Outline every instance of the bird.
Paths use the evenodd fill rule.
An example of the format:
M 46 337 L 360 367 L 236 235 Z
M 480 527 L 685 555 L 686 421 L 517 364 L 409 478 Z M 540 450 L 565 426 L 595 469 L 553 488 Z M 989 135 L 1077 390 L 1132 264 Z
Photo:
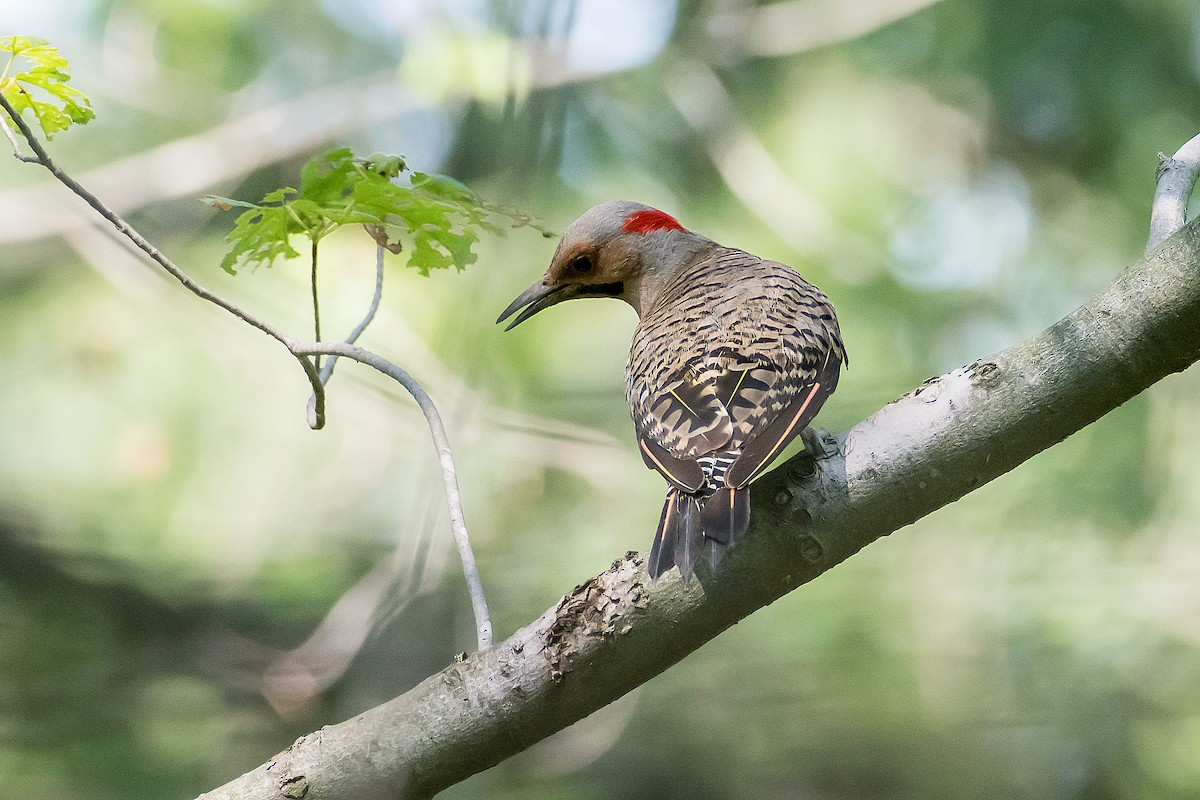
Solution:
M 632 201 L 612 201 L 588 209 L 565 229 L 545 275 L 521 294 L 499 315 L 498 324 L 512 317 L 508 331 L 546 308 L 576 298 L 619 298 L 634 308 L 638 316 L 626 369 L 626 395 L 642 459 L 668 481 L 668 491 L 646 567 L 653 580 L 676 566 L 684 581 L 690 581 L 700 558 L 715 572 L 725 553 L 747 531 L 751 512 L 749 485 L 798 434 L 816 456 L 823 456 L 808 425 L 837 386 L 843 364 L 849 364 L 834 308 L 827 296 L 788 265 L 720 244 L 684 227 L 672 214 Z

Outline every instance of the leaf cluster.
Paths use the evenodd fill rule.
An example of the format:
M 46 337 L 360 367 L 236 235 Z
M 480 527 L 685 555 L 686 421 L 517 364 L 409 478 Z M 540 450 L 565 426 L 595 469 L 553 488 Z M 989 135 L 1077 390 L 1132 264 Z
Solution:
M 0 37 L 0 57 L 7 55 L 4 67 L 0 74 L 0 91 L 19 115 L 30 109 L 47 139 L 75 124 L 85 124 L 96 117 L 85 94 L 67 84 L 70 78 L 68 61 L 58 53 L 57 49 L 43 39 L 21 36 Z M 26 64 L 31 65 L 28 69 L 20 69 Z
M 454 266 L 461 270 L 478 259 L 473 250 L 482 230 L 502 235 L 504 229 L 494 220 L 506 216 L 514 227 L 529 225 L 547 234 L 521 214 L 485 203 L 463 184 L 445 176 L 411 171 L 401 156 L 377 154 L 361 160 L 347 147 L 326 152 L 308 162 L 301 171 L 299 187 L 286 187 L 274 190 L 255 203 L 213 196 L 204 199 L 221 210 L 243 209 L 227 239 L 231 246 L 221 265 L 232 274 L 238 267 L 268 265 L 278 260 L 299 257 L 291 239 L 301 235 L 314 244 L 345 225 L 362 224 L 380 245 L 395 253 L 407 251 L 408 265 L 427 275 L 433 270 Z M 404 173 L 408 173 L 408 186 L 395 182 Z

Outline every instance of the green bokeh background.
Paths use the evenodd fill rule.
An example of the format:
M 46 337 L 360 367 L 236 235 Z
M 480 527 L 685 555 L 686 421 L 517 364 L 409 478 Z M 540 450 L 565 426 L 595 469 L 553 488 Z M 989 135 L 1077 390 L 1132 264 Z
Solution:
M 305 265 L 292 263 L 231 278 L 217 269 L 230 219 L 197 202 L 207 192 L 252 199 L 295 178 L 302 162 L 329 145 L 405 154 L 416 168 L 444 172 L 558 230 L 593 203 L 621 197 L 661 206 L 711 238 L 792 264 L 835 299 L 853 364 L 819 422 L 843 431 L 923 380 L 1018 341 L 1067 314 L 1142 252 L 1157 156 L 1200 132 L 1200 8 L 1190 1 L 792 0 L 776 3 L 640 0 L 385 2 L 381 0 L 0 0 L 0 32 L 48 37 L 73 61 L 74 83 L 92 97 L 99 119 L 52 142 L 55 157 L 203 282 L 299 335 L 308 329 Z M 413 402 L 363 367 L 340 365 L 323 433 L 305 426 L 306 381 L 280 347 L 156 275 L 39 169 L 0 159 L 0 798 L 123 800 L 195 796 L 255 766 L 303 733 L 395 696 L 473 646 L 473 621 L 449 536 L 428 435 Z M 732 629 L 659 678 L 551 740 L 444 793 L 445 798 L 1056 798 L 1152 800 L 1200 795 L 1200 383 L 1194 370 L 1172 377 L 1009 475 L 887 539 Z M 520 230 L 483 243 L 476 266 L 426 279 L 391 264 L 382 312 L 362 343 L 412 370 L 441 404 L 457 451 L 468 519 L 499 634 L 506 636 L 627 550 L 647 547 L 661 505 L 662 483 L 636 457 L 623 397 L 623 364 L 634 315 L 620 303 L 570 303 L 502 336 L 494 316 L 546 266 L 554 242 Z M 380 564 L 395 563 L 398 591 L 344 676 L 314 700 L 271 705 L 237 654 L 300 645 L 335 602 Z M 373 245 L 351 230 L 324 245 L 324 329 L 350 330 L 371 294 Z

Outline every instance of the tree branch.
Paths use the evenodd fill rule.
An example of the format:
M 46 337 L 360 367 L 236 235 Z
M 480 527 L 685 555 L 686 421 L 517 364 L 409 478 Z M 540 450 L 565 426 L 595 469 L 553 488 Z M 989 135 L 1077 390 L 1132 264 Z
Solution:
M 587 715 L 655 676 L 748 614 L 823 573 L 872 542 L 961 497 L 1092 422 L 1168 374 L 1182 370 L 1200 358 L 1200 226 L 1193 222 L 1143 261 L 1132 266 L 1096 298 L 1030 340 L 929 381 L 877 412 L 839 440 L 839 454 L 820 463 L 799 455 L 755 483 L 753 528 L 716 573 L 685 585 L 676 578 L 648 583 L 641 558 L 632 553 L 580 586 L 537 619 L 489 651 L 450 666 L 396 699 L 302 738 L 267 763 L 203 797 L 207 800 L 262 800 L 284 796 L 323 800 L 395 797 L 424 798 L 497 763 Z
M 455 543 L 460 555 L 476 620 L 478 645 L 481 651 L 492 645 L 492 629 L 478 569 L 467 534 L 453 457 L 442 421 L 434 403 L 422 386 L 407 372 L 380 356 L 347 343 L 331 344 L 299 342 L 276 327 L 252 315 L 198 283 L 154 246 L 114 211 L 65 172 L 55 163 L 30 127 L 4 96 L 0 93 L 0 108 L 13 122 L 34 153 L 33 157 L 23 156 L 16 146 L 13 154 L 20 160 L 39 164 L 90 206 L 152 260 L 198 297 L 214 304 L 280 342 L 297 359 L 310 383 L 313 393 L 308 406 L 308 423 L 314 429 L 323 428 L 325 420 L 325 400 L 324 383 L 314 356 L 335 353 L 374 367 L 398 382 L 414 397 L 425 416 L 438 454 Z M 376 291 L 369 314 L 351 336 L 358 336 L 373 317 L 381 294 L 381 266 L 377 265 Z M 316 278 L 316 244 L 313 248 L 313 306 L 316 329 L 319 334 L 319 312 Z M 5 124 L 5 132 L 12 134 Z
M 940 0 L 874 0 L 870 2 L 846 2 L 842 0 L 785 0 L 781 2 L 757 6 L 742 10 L 740 6 L 731 4 L 734 10 L 716 12 L 708 23 L 709 38 L 717 45 L 740 54 L 770 57 L 792 55 L 832 44 L 856 39 L 933 5 Z
M 14 133 L 5 120 L 3 116 L 0 116 L 0 128 L 10 143 L 12 148 L 14 157 L 18 160 L 27 163 L 38 163 L 38 158 L 31 156 L 27 156 L 22 153 L 19 141 Z
M 343 341 L 347 344 L 355 344 L 361 335 L 374 319 L 377 313 L 381 302 L 384 278 L 384 247 L 377 244 L 376 251 L 375 286 L 371 302 L 368 309 L 363 318 Z M 327 383 L 335 368 L 337 356 L 331 356 L 321 368 L 320 376 L 323 384 Z
M 33 159 L 16 154 L 19 159 L 43 166 L 61 183 L 83 200 L 122 234 L 132 241 L 134 245 L 195 295 L 222 308 L 239 319 L 263 332 L 287 346 L 292 342 L 291 338 L 280 330 L 246 312 L 231 302 L 215 294 L 194 280 L 149 242 L 120 216 L 60 168 L 52 159 L 30 127 L 1 93 L 0 106 L 16 126 L 34 154 Z
M 476 622 L 478 647 L 482 651 L 492 647 L 493 633 L 479 570 L 470 544 L 462 507 L 455 463 L 441 416 L 429 395 L 416 379 L 400 367 L 370 351 L 349 343 L 318 343 L 294 343 L 289 349 L 298 357 L 321 354 L 345 357 L 373 367 L 401 384 L 415 400 L 425 416 L 439 459 L 453 537 L 461 559 Z
M 314 332 L 314 340 L 319 342 L 322 338 L 321 332 L 319 295 L 318 286 L 318 261 L 319 247 L 318 240 L 314 238 L 311 242 L 311 290 Z M 318 372 L 321 368 L 320 356 L 315 356 L 314 362 Z
M 1150 252 L 1184 226 L 1187 207 L 1195 184 L 1200 173 L 1200 133 L 1187 142 L 1170 159 L 1161 153 L 1151 214 L 1150 230 L 1146 253 Z

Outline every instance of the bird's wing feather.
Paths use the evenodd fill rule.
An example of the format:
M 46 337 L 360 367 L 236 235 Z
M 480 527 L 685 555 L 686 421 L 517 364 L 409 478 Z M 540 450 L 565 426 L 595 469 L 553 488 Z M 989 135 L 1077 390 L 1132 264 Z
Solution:
M 732 421 L 709 376 L 697 369 L 695 363 L 688 363 L 677 373 L 668 377 L 653 395 L 648 406 L 649 416 L 657 430 L 656 441 L 664 447 L 684 457 L 693 458 L 714 451 L 727 443 L 732 435 Z
M 696 492 L 704 486 L 706 478 L 702 469 L 696 460 L 688 458 L 681 458 L 669 452 L 651 438 L 638 434 L 639 449 L 647 466 L 658 471 L 673 485 L 688 492 Z
M 833 351 L 827 351 L 824 362 L 811 376 L 794 384 L 795 390 L 781 413 L 774 415 L 762 426 L 745 439 L 740 456 L 729 466 L 725 474 L 725 482 L 729 487 L 743 488 L 778 456 L 796 436 L 804 430 L 836 386 L 840 371 L 841 361 Z

